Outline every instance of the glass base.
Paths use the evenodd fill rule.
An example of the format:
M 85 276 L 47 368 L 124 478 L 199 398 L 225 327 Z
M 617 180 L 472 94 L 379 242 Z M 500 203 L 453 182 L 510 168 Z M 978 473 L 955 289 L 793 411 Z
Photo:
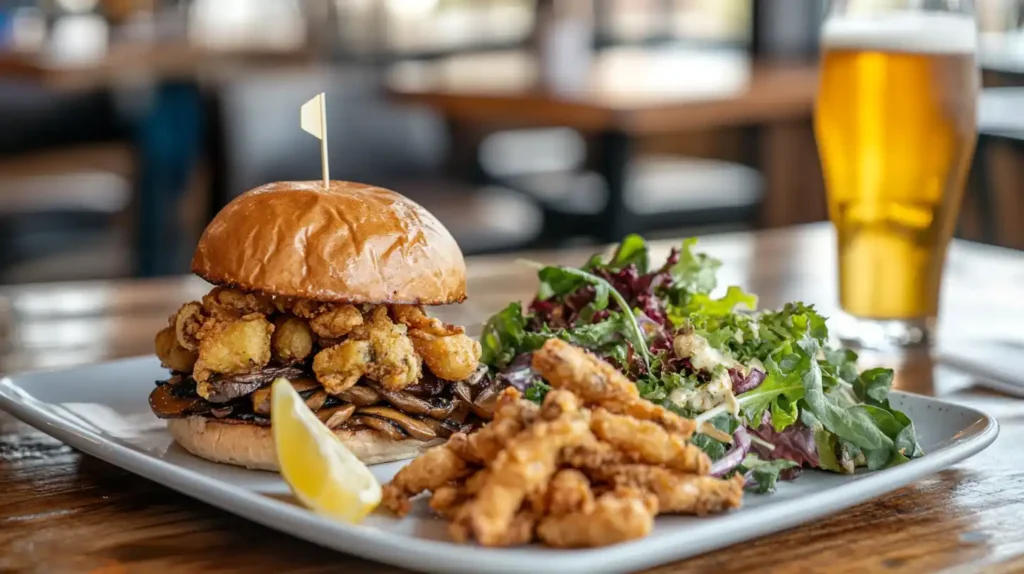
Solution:
M 829 320 L 831 334 L 845 346 L 855 349 L 863 349 L 879 351 L 925 350 L 932 348 L 935 342 L 935 318 L 910 319 L 906 320 L 885 320 L 860 318 L 844 313 L 840 313 Z

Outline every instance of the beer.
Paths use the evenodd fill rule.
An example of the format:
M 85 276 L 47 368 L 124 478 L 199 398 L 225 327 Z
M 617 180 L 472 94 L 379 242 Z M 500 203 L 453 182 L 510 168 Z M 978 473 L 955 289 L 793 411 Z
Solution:
M 825 22 L 822 32 L 822 57 L 820 87 L 816 108 L 815 129 L 828 192 L 829 212 L 838 234 L 840 303 L 843 309 L 856 317 L 874 319 L 925 319 L 937 316 L 941 276 L 947 243 L 953 231 L 976 136 L 976 105 L 979 77 L 974 57 L 977 33 L 971 16 L 928 12 L 899 12 L 880 18 L 839 17 Z

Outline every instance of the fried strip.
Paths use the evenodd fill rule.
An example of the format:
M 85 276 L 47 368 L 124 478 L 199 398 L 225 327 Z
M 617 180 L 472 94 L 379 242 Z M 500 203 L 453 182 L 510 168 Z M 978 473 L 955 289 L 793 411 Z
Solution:
M 521 394 L 512 387 L 504 390 L 501 396 L 493 420 L 478 431 L 470 435 L 465 443 L 458 439 L 452 448 L 466 460 L 479 464 L 486 464 L 493 461 L 509 441 L 535 420 L 538 416 L 540 408 L 535 404 L 521 399 Z
M 554 387 L 571 391 L 577 395 L 589 406 L 599 406 L 613 412 L 659 423 L 667 429 L 682 434 L 686 439 L 695 431 L 695 423 L 644 399 L 640 398 L 636 385 L 612 366 L 582 349 L 573 346 L 559 339 L 550 339 L 533 354 L 532 367 Z
M 452 484 L 439 486 L 432 494 L 429 505 L 434 512 L 439 516 L 446 519 L 452 519 L 458 510 L 469 498 L 464 487 Z
M 507 529 L 498 537 L 494 539 L 492 546 L 499 546 L 503 547 L 527 544 L 533 541 L 537 518 L 533 511 L 527 509 L 521 509 L 512 519 Z M 449 524 L 449 533 L 455 541 L 462 543 L 470 541 L 470 534 L 465 521 L 457 519 Z M 462 506 L 458 514 L 462 512 L 466 506 Z
M 603 409 L 597 409 L 592 413 L 591 430 L 600 439 L 607 442 L 638 462 L 666 466 L 673 469 L 700 474 L 708 474 L 711 462 L 707 455 L 697 446 L 687 443 L 681 435 L 668 432 L 662 427 L 649 421 L 638 420 L 628 416 L 614 414 Z
M 604 466 L 626 464 L 630 462 L 627 456 L 610 445 L 594 438 L 593 440 L 588 440 L 579 445 L 565 449 L 562 454 L 562 464 L 578 469 L 587 470 Z
M 590 433 L 588 429 L 589 421 L 585 414 L 577 412 L 564 415 L 556 420 L 539 422 L 517 435 L 497 457 L 490 467 L 491 472 L 476 498 L 464 506 L 460 511 L 453 531 L 464 530 L 484 546 L 499 546 L 506 539 L 513 520 L 527 496 L 544 488 L 557 468 L 557 460 L 562 449 L 582 442 Z
M 543 510 L 545 515 L 561 515 L 589 511 L 594 505 L 594 496 L 588 479 L 581 471 L 574 469 L 562 469 L 555 474 L 550 483 L 546 495 L 546 505 Z
M 411 507 L 410 498 L 426 490 L 434 490 L 450 482 L 463 478 L 472 472 L 472 468 L 445 445 L 441 445 L 430 449 L 401 469 L 390 482 L 384 486 L 382 505 L 397 515 L 402 516 L 408 513 Z
M 653 496 L 634 489 L 618 489 L 600 496 L 591 509 L 560 515 L 552 515 L 544 518 L 537 527 L 537 533 L 540 539 L 550 546 L 562 548 L 572 548 L 605 546 L 643 537 L 649 534 L 653 528 L 654 517 L 657 512 L 657 504 Z
M 588 469 L 587 473 L 591 478 L 612 484 L 618 487 L 634 487 L 651 493 L 657 497 L 660 513 L 670 513 L 693 514 L 700 516 L 740 507 L 742 503 L 744 480 L 741 474 L 727 480 L 712 477 L 681 473 L 664 468 L 635 464 L 604 466 Z
M 580 405 L 580 401 L 575 395 L 568 391 L 556 389 L 549 392 L 545 397 L 540 413 L 540 417 L 544 420 L 554 420 L 568 413 L 578 412 Z

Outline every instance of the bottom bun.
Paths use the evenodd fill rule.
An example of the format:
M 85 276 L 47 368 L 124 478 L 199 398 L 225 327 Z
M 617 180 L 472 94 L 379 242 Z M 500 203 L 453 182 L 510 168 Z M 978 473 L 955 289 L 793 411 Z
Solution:
M 207 460 L 257 469 L 275 471 L 279 470 L 271 428 L 250 424 L 236 424 L 224 423 L 198 416 L 186 418 L 168 420 L 168 429 L 175 441 L 191 453 Z M 341 429 L 333 431 L 351 452 L 367 465 L 412 458 L 433 446 L 443 443 L 444 438 L 427 442 L 411 439 L 396 441 L 374 430 L 368 429 L 349 430 Z

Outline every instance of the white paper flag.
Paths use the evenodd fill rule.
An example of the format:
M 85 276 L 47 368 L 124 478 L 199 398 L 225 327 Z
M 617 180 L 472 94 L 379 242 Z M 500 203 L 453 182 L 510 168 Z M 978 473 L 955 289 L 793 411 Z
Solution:
M 300 124 L 302 129 L 321 140 L 321 148 L 323 179 L 325 189 L 329 188 L 330 183 L 328 153 L 325 94 L 320 93 L 308 101 L 301 107 L 300 116 Z

